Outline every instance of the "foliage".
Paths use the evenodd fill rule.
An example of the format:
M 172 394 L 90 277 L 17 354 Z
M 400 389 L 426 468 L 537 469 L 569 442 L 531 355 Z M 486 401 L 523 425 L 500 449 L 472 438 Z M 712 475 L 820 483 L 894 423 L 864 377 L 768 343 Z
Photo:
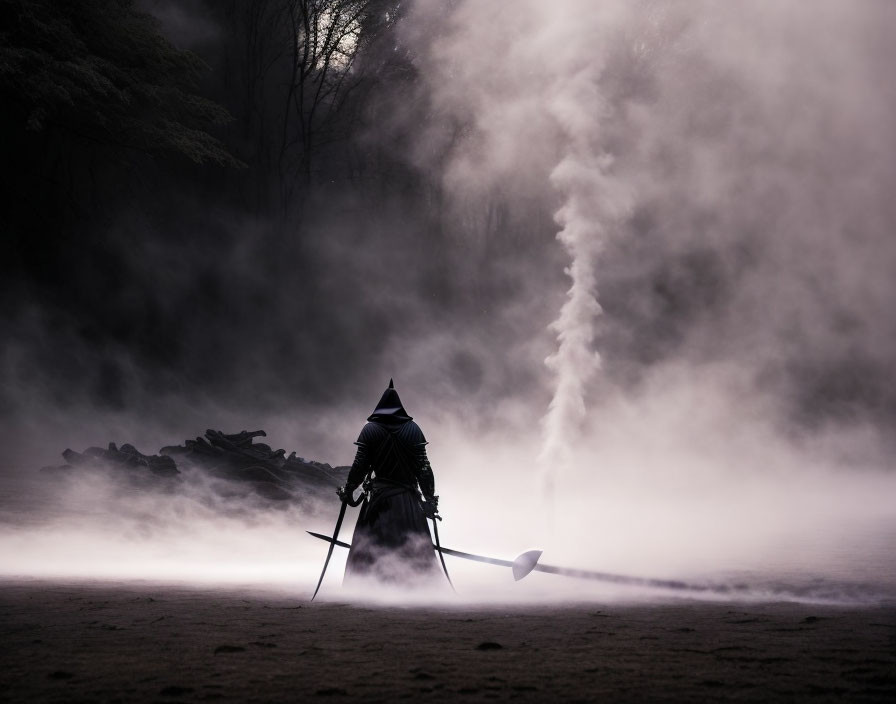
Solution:
M 160 33 L 156 19 L 135 9 L 133 0 L 0 0 L 0 92 L 6 107 L 25 130 L 38 133 L 53 130 L 119 151 L 134 150 L 148 154 L 179 153 L 196 163 L 213 162 L 224 165 L 240 164 L 208 130 L 214 125 L 226 123 L 231 118 L 225 109 L 197 93 L 197 82 L 206 65 L 193 53 L 176 49 Z

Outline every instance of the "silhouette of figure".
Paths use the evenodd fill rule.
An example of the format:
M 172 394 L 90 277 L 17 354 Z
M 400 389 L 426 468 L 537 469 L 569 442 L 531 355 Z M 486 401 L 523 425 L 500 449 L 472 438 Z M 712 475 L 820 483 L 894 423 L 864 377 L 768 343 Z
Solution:
M 358 437 L 356 455 L 346 483 L 339 491 L 340 497 L 349 496 L 360 486 L 366 491 L 354 532 L 346 566 L 345 578 L 348 583 L 356 577 L 374 577 L 381 581 L 408 583 L 437 576 L 438 568 L 426 518 L 436 516 L 438 509 L 438 498 L 435 494 L 434 477 L 425 449 L 427 443 L 420 428 L 407 413 L 390 378 L 389 385 Z

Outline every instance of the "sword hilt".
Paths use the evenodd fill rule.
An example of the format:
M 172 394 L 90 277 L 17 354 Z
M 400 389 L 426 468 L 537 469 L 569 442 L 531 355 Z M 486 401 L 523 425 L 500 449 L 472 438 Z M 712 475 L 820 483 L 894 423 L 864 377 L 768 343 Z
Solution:
M 362 492 L 356 500 L 353 497 L 354 490 L 348 491 L 343 487 L 341 487 L 335 491 L 343 503 L 353 507 L 360 505 L 367 495 L 366 491 L 362 488 Z

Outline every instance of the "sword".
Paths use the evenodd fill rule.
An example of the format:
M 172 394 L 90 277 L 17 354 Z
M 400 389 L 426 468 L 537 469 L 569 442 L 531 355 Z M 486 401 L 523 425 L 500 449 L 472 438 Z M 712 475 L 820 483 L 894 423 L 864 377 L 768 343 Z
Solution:
M 338 541 L 339 532 L 343 521 L 347 505 L 358 506 L 366 495 L 363 491 L 356 501 L 352 496 L 352 492 L 348 492 L 344 495 L 340 493 L 341 505 L 339 514 L 332 538 L 325 536 L 315 536 L 324 538 L 330 542 L 327 554 L 320 577 L 311 599 L 313 601 L 320 588 L 335 546 L 337 544 L 343 545 L 349 547 L 347 544 Z
M 339 532 L 346 512 L 347 502 L 342 499 L 340 509 L 333 536 L 330 542 L 327 554 L 320 577 L 311 599 L 313 601 L 320 587 L 326 571 L 335 546 L 337 542 Z
M 594 571 L 537 564 L 543 552 L 539 550 L 530 550 L 519 555 L 512 561 L 478 555 L 440 546 L 433 542 L 433 548 L 442 555 L 448 555 L 464 559 L 511 568 L 514 579 L 518 581 L 535 571 L 575 578 L 607 582 L 626 585 L 682 591 L 705 592 L 724 594 L 746 590 L 746 585 L 706 585 L 692 584 L 680 581 L 637 577 Z M 314 537 L 331 543 L 331 548 L 336 545 L 350 549 L 350 544 L 331 538 L 326 535 L 310 531 L 305 531 Z
M 456 593 L 456 589 L 454 588 L 453 583 L 449 575 L 440 543 L 437 525 L 437 519 L 442 520 L 438 515 L 433 515 L 431 518 L 433 527 L 434 539 L 434 547 L 439 556 L 440 561 L 445 575 L 453 591 Z

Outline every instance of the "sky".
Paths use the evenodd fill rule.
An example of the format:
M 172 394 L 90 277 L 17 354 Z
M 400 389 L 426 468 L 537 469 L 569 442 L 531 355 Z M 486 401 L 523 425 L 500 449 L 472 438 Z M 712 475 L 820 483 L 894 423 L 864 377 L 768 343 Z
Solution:
M 371 210 L 370 199 L 330 193 L 298 239 L 271 253 L 263 224 L 233 217 L 226 203 L 197 217 L 195 242 L 163 234 L 136 218 L 121 218 L 119 252 L 138 280 L 155 282 L 152 309 L 192 323 L 175 327 L 176 363 L 161 365 L 145 343 L 100 348 L 80 331 L 78 310 L 61 315 L 44 301 L 23 300 L 4 354 L 3 409 L 16 438 L 9 463 L 21 468 L 56 463 L 62 449 L 131 441 L 146 453 L 215 427 L 229 432 L 265 428 L 273 445 L 333 464 L 350 464 L 356 434 L 390 377 L 427 436 L 446 519 L 443 540 L 506 553 L 539 545 L 567 564 L 679 575 L 742 568 L 893 578 L 882 556 L 896 536 L 892 426 L 896 416 L 896 236 L 896 161 L 896 88 L 890 79 L 896 6 L 883 0 L 796 2 L 518 0 L 437 2 L 412 2 L 398 34 L 420 75 L 409 93 L 384 91 L 375 125 L 363 136 L 443 186 L 438 232 L 431 230 L 433 203 L 386 197 Z M 202 278 L 227 282 L 240 306 L 238 330 L 228 324 L 229 311 L 192 310 Z M 172 35 L 184 44 L 207 42 L 214 27 L 156 5 Z M 289 277 L 270 276 L 271 257 L 281 258 Z M 121 283 L 121 298 L 147 291 Z

